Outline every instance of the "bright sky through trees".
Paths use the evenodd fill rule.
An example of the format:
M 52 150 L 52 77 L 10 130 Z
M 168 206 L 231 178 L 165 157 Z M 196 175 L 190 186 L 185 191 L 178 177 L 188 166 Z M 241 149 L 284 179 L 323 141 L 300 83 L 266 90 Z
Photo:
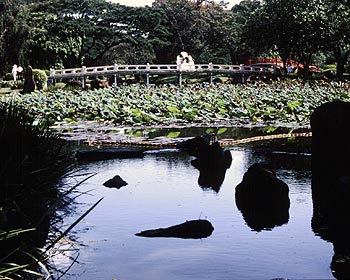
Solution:
M 116 3 L 117 3 L 128 6 L 147 6 L 145 5 L 151 6 L 154 1 L 152 0 L 110 0 L 111 2 Z M 234 5 L 239 3 L 242 0 L 226 0 L 228 1 L 224 1 L 229 3 L 228 6 L 229 9 Z

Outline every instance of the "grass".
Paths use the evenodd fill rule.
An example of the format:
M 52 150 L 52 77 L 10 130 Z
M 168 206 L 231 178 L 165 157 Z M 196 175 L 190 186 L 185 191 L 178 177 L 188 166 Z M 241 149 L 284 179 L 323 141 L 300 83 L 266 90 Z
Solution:
M 8 104 L 0 104 L 0 231 L 0 279 L 43 279 L 51 275 L 50 268 L 50 257 L 60 252 L 55 245 L 85 216 L 97 205 L 99 201 L 94 205 L 79 219 L 65 230 L 61 229 L 64 213 L 68 213 L 73 199 L 71 195 L 84 180 L 71 186 L 61 183 L 62 176 L 69 176 L 73 166 L 71 155 L 62 153 L 65 142 L 53 133 L 46 125 L 45 121 L 36 119 L 28 113 L 25 109 Z

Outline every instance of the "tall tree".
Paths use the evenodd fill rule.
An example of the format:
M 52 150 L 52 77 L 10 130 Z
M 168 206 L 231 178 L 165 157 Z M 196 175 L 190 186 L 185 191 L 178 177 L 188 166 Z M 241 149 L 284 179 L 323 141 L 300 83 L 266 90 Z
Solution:
M 330 1 L 326 1 L 327 9 L 327 48 L 332 51 L 336 60 L 337 64 L 337 75 L 339 79 L 343 79 L 344 67 L 348 62 L 350 54 L 350 5 L 346 5 L 346 3 L 338 3 L 342 1 Z
M 24 64 L 26 60 L 24 55 L 29 34 L 29 29 L 26 23 L 26 12 L 23 6 L 22 6 L 15 0 L 0 0 L 0 66 L 0 74 L 3 74 L 9 71 L 13 63 L 20 64 Z
M 261 5 L 260 1 L 256 0 L 244 0 L 234 6 L 231 8 L 232 15 L 231 19 L 232 31 L 230 38 L 232 40 L 232 44 L 230 46 L 230 50 L 232 59 L 232 63 L 237 64 L 244 64 L 250 58 L 258 54 L 261 50 L 261 44 L 260 40 L 263 38 L 256 37 L 263 34 L 262 32 L 256 33 L 252 26 L 255 18 L 254 14 L 256 14 L 255 11 L 259 10 Z
M 304 67 L 303 75 L 304 79 L 308 79 L 309 73 L 309 67 L 312 60 L 312 56 L 324 49 L 327 43 L 327 9 L 324 0 L 308 0 L 306 1 L 299 1 L 298 5 L 295 8 L 295 26 L 293 38 L 294 39 L 293 46 L 294 52 L 301 63 L 303 63 Z
M 248 22 L 245 29 L 244 38 L 255 47 L 257 51 L 261 53 L 276 48 L 285 63 L 288 57 L 293 56 L 304 65 L 304 69 L 303 74 L 305 79 L 308 79 L 309 68 L 313 55 L 324 48 L 327 40 L 326 33 L 327 28 L 326 21 L 326 8 L 324 0 L 291 0 L 287 1 L 279 0 L 265 0 L 262 4 L 259 9 L 255 10 Z
M 52 61 L 51 66 L 62 64 L 65 67 L 77 67 L 83 65 L 89 66 L 101 64 L 125 63 L 141 63 L 152 62 L 155 58 L 154 51 L 166 44 L 165 38 L 167 31 L 163 22 L 165 18 L 162 10 L 147 8 L 135 8 L 107 2 L 103 0 L 65 0 L 61 1 L 55 0 L 49 0 L 31 6 L 31 24 L 33 28 L 34 39 L 31 48 L 31 58 L 41 56 L 38 62 L 44 65 Z
M 175 61 L 177 55 L 182 51 L 187 51 L 195 58 L 196 62 L 209 63 L 208 59 L 222 60 L 225 53 L 228 53 L 227 47 L 228 43 L 224 44 L 223 40 L 227 39 L 231 31 L 229 21 L 230 13 L 224 10 L 224 3 L 217 4 L 213 1 L 187 0 L 157 0 L 153 3 L 153 7 L 163 9 L 167 17 L 168 25 L 171 34 L 168 39 L 172 44 L 167 48 L 163 58 L 166 62 Z

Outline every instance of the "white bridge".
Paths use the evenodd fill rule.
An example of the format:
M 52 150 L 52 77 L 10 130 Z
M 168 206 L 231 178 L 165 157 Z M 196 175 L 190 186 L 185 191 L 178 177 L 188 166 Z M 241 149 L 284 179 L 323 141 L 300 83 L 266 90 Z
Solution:
M 81 79 L 84 88 L 86 84 L 86 78 L 100 76 L 110 76 L 114 77 L 114 84 L 117 85 L 117 76 L 128 75 L 146 75 L 146 82 L 148 86 L 150 81 L 149 79 L 150 75 L 157 75 L 161 74 L 166 75 L 178 75 L 180 86 L 182 82 L 182 74 L 207 73 L 210 77 L 210 83 L 212 83 L 213 74 L 239 75 L 241 82 L 245 82 L 248 76 L 253 75 L 264 75 L 273 76 L 277 74 L 273 68 L 260 66 L 229 65 L 208 63 L 210 64 L 179 65 L 173 64 L 157 64 L 135 65 L 120 65 L 116 64 L 109 66 L 101 66 L 87 67 L 64 69 L 51 69 L 49 79 L 54 83 L 60 79 Z

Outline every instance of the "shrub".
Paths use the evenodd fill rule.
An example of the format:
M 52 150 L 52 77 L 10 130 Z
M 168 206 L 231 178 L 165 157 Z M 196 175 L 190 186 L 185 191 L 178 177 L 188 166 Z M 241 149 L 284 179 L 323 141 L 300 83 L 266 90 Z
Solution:
M 46 89 L 47 87 L 48 76 L 47 76 L 45 71 L 43 70 L 37 69 L 33 69 L 34 77 L 35 83 L 36 81 L 37 89 L 39 90 Z
M 24 82 L 21 80 L 17 80 L 15 83 L 14 81 L 11 87 L 12 90 L 17 89 L 23 89 Z
M 0 81 L 0 88 L 11 88 L 13 84 L 13 81 L 8 81 L 2 80 L 4 81 Z
M 12 73 L 6 73 L 4 77 L 5 82 L 6 81 L 10 81 L 13 80 L 13 76 Z

